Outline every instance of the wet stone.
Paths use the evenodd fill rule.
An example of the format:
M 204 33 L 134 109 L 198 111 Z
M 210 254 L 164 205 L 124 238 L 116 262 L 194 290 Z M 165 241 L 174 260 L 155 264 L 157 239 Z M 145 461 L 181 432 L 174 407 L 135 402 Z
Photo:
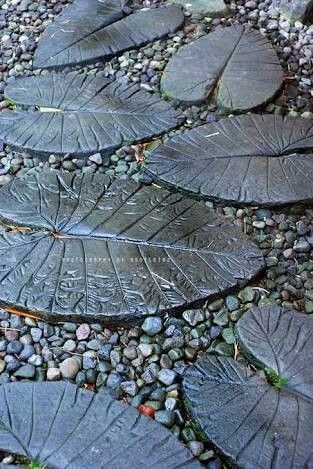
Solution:
M 169 386 L 173 384 L 175 380 L 177 375 L 175 371 L 168 369 L 161 369 L 159 373 L 158 374 L 158 380 L 163 384 L 166 386 Z
M 173 412 L 166 410 L 160 410 L 155 412 L 155 420 L 160 423 L 167 427 L 171 427 L 174 424 L 175 420 L 175 415 Z
M 28 364 L 21 367 L 16 371 L 15 371 L 14 375 L 16 378 L 20 378 L 31 379 L 35 376 L 35 372 L 36 372 L 35 366 L 31 365 L 32 364 Z
M 248 303 L 253 301 L 255 294 L 255 290 L 254 290 L 250 287 L 246 287 L 246 288 L 240 291 L 238 295 L 238 296 L 243 303 Z
M 61 376 L 61 372 L 59 368 L 51 367 L 52 368 L 48 368 L 46 376 L 48 381 L 55 381 L 60 380 Z
M 39 342 L 42 336 L 43 332 L 40 328 L 31 328 L 30 332 L 33 340 L 35 342 Z
M 227 309 L 231 312 L 239 308 L 240 307 L 240 303 L 237 297 L 235 296 L 227 296 L 225 300 L 225 302 Z
M 145 333 L 151 336 L 153 336 L 159 333 L 162 329 L 162 319 L 158 317 L 152 316 L 146 318 L 145 319 L 142 325 L 142 328 Z
M 137 385 L 135 381 L 125 381 L 121 383 L 121 390 L 125 393 L 131 396 L 135 396 L 137 392 Z
M 60 370 L 63 378 L 70 379 L 74 379 L 76 376 L 80 368 L 78 361 L 73 357 L 71 357 L 66 359 L 61 363 L 60 364 Z
M 200 310 L 188 310 L 183 312 L 183 315 L 182 315 L 186 322 L 192 326 L 194 326 L 201 322 L 205 319 L 205 316 L 203 311 L 199 309 Z
M 22 364 L 21 363 L 20 361 L 12 356 L 9 355 L 5 357 L 5 360 L 7 364 L 6 367 L 6 371 L 10 372 L 14 372 L 20 368 Z
M 0 374 L 5 370 L 6 364 L 4 360 L 0 359 Z
M 14 355 L 18 355 L 22 350 L 23 348 L 23 344 L 17 340 L 12 340 L 14 341 L 9 342 L 7 346 L 7 353 Z
M 82 324 L 77 328 L 76 332 L 76 336 L 79 341 L 86 340 L 89 336 L 90 332 L 90 328 L 88 324 Z

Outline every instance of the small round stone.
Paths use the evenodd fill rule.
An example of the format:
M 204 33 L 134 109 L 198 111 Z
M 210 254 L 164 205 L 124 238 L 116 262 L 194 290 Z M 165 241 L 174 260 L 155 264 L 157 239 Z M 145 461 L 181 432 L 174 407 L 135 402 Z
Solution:
M 162 329 L 162 322 L 161 318 L 153 316 L 146 317 L 142 325 L 142 328 L 145 333 L 150 336 L 154 336 L 159 333 Z
M 137 392 L 137 385 L 135 381 L 123 381 L 120 386 L 122 391 L 131 396 L 135 396 Z
M 68 352 L 74 352 L 76 348 L 76 344 L 74 340 L 70 339 L 66 341 L 63 346 L 63 349 Z
M 60 371 L 63 378 L 70 379 L 74 379 L 79 371 L 80 367 L 78 362 L 76 358 L 72 357 L 66 359 L 61 363 L 60 364 Z
M 48 368 L 46 376 L 48 381 L 57 381 L 61 379 L 61 373 L 60 369 L 55 367 L 50 367 L 52 368 Z
M 34 345 L 29 344 L 25 344 L 20 354 L 19 355 L 19 359 L 23 361 L 27 361 L 32 355 L 35 355 L 35 350 L 33 346 Z
M 174 424 L 175 420 L 175 413 L 167 410 L 159 410 L 155 412 L 155 420 L 167 427 L 171 427 Z
M 14 376 L 17 378 L 31 379 L 34 378 L 36 371 L 36 369 L 34 365 L 28 364 L 21 367 L 16 371 L 15 370 Z
M 13 340 L 13 341 L 8 343 L 7 348 L 6 350 L 8 354 L 17 355 L 21 352 L 23 348 L 23 344 L 17 340 Z
M 169 386 L 173 384 L 176 378 L 177 374 L 175 371 L 168 369 L 161 369 L 158 374 L 158 380 L 163 384 L 166 386 Z
M 188 446 L 193 455 L 197 457 L 204 451 L 204 445 L 202 442 L 194 440 L 193 440 L 189 442 L 188 441 Z
M 76 332 L 76 336 L 79 341 L 85 340 L 89 337 L 90 333 L 90 326 L 87 324 L 83 323 L 77 328 Z
M 43 332 L 40 328 L 34 327 L 32 327 L 30 331 L 32 338 L 35 343 L 40 341 L 40 340 L 42 336 Z

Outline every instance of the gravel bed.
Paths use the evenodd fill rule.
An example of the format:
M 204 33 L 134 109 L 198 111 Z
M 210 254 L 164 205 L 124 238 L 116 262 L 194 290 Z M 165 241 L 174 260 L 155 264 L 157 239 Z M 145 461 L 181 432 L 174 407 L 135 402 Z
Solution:
M 313 314 L 313 261 L 312 257 L 313 235 L 313 209 L 299 205 L 275 210 L 252 208 L 239 209 L 232 207 L 217 208 L 254 239 L 265 255 L 267 270 L 265 276 L 236 294 L 206 305 L 203 309 L 186 311 L 181 317 L 147 318 L 142 326 L 128 329 L 105 327 L 99 324 L 86 324 L 62 323 L 54 325 L 28 317 L 23 317 L 0 310 L 0 384 L 24 379 L 53 381 L 65 378 L 94 391 L 106 385 L 112 394 L 144 412 L 152 413 L 155 419 L 173 431 L 208 468 L 215 469 L 225 466 L 212 447 L 201 440 L 201 435 L 193 426 L 182 404 L 180 387 L 181 375 L 185 366 L 194 361 L 200 351 L 211 351 L 218 354 L 241 357 L 234 334 L 234 325 L 241 315 L 253 305 L 276 304 Z M 266 112 L 313 117 L 313 28 L 298 22 L 293 26 L 270 8 L 271 1 L 239 0 L 231 4 L 233 11 L 229 18 L 212 18 L 186 14 L 185 28 L 166 40 L 159 41 L 135 51 L 130 51 L 108 62 L 85 67 L 91 73 L 105 72 L 107 76 L 124 77 L 151 91 L 158 91 L 160 75 L 170 57 L 183 45 L 218 27 L 235 23 L 252 23 L 271 39 L 287 73 L 285 90 L 276 100 L 265 108 Z M 32 71 L 32 57 L 38 40 L 46 25 L 60 12 L 67 1 L 0 0 L 0 109 L 10 106 L 3 96 L 4 86 L 19 76 L 47 72 Z M 98 153 L 85 160 L 76 159 L 73 154 L 62 158 L 51 154 L 48 160 L 16 152 L 0 145 L 0 185 L 5 184 L 13 177 L 38 166 L 46 166 L 80 172 L 106 172 L 120 178 L 142 180 L 139 171 L 145 145 L 125 146 L 119 150 L 107 161 Z M 192 106 L 183 109 L 186 117 L 185 125 L 167 135 L 219 118 L 214 109 L 206 104 L 200 107 Z M 130 7 L 158 6 L 166 1 L 130 1 Z M 2 455 L 6 463 L 12 462 L 11 455 Z

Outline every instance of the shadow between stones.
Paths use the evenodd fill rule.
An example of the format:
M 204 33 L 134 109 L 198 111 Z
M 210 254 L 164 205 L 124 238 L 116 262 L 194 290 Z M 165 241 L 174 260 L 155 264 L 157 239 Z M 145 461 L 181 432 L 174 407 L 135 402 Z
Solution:
M 45 30 L 40 40 L 34 56 L 34 68 L 60 68 L 72 65 L 92 63 L 110 58 L 127 50 L 136 48 L 174 32 L 184 24 L 184 16 L 181 6 L 172 6 L 141 10 L 123 18 L 123 11 L 126 1 L 122 0 L 75 0 L 72 4 L 67 6 L 59 16 Z
M 113 469 L 121 469 L 129 466 L 130 460 L 132 467 L 172 469 L 179 467 L 201 468 L 201 466 L 188 450 L 176 438 L 171 432 L 152 420 L 140 414 L 133 408 L 113 399 L 103 391 L 96 394 L 79 388 L 72 384 L 64 382 L 54 383 L 43 383 L 22 382 L 2 385 L 0 389 L 0 449 L 6 451 L 28 457 L 32 460 L 57 469 L 68 468 L 77 469 L 109 467 Z
M 187 104 L 198 104 L 208 99 L 219 108 L 229 112 L 243 112 L 257 107 L 269 101 L 279 90 L 283 83 L 283 72 L 275 51 L 269 41 L 257 31 L 248 27 L 235 25 L 230 27 L 218 29 L 182 48 L 170 60 L 162 75 L 161 88 L 164 94 L 169 97 Z
M 260 467 L 265 469 L 273 467 L 290 468 L 311 467 L 313 463 L 312 441 L 313 425 L 313 373 L 311 364 L 313 357 L 313 317 L 274 306 L 268 306 L 260 308 L 253 308 L 242 316 L 237 324 L 237 333 L 243 349 L 250 359 L 262 367 L 263 371 L 254 372 L 243 363 L 230 358 L 204 354 L 186 371 L 183 383 L 184 398 L 191 415 L 210 441 L 228 458 L 237 465 L 244 468 Z
M 173 313 L 214 298 L 246 283 L 264 268 L 264 260 L 260 250 L 236 227 L 201 203 L 153 186 L 143 187 L 129 181 L 114 180 L 102 174 L 88 175 L 76 175 L 49 170 L 15 179 L 0 190 L 0 216 L 4 224 L 4 231 L 0 236 L 0 304 L 27 311 L 49 320 L 64 320 L 139 323 L 147 315 Z M 17 227 L 5 232 L 5 227 Z
M 25 111 L 19 110 L 2 112 L 0 116 L 0 136 L 6 143 L 33 153 L 46 154 L 74 154 L 78 156 L 87 156 L 99 151 L 108 156 L 122 145 L 140 141 L 170 130 L 183 121 L 182 115 L 156 95 L 152 95 L 133 84 L 126 84 L 123 80 L 112 81 L 104 77 L 73 72 L 68 74 L 54 73 L 42 76 L 35 76 L 19 79 L 5 88 L 5 98 L 16 104 L 26 106 L 36 106 L 38 111 Z
M 313 198 L 313 154 L 308 153 L 313 149 L 313 122 L 308 119 L 265 115 L 249 114 L 249 115 L 227 118 L 211 124 L 200 126 L 174 137 L 147 154 L 144 166 L 146 173 L 155 180 L 172 189 L 179 190 L 199 198 L 238 205 L 274 206 L 302 202 L 311 202 Z

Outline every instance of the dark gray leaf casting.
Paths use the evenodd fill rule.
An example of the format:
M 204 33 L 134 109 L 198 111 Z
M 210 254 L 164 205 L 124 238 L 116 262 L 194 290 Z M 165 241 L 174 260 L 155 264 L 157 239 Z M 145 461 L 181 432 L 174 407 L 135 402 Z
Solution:
M 261 115 L 251 114 L 249 115 L 227 118 L 214 123 L 197 127 L 173 138 L 147 155 L 145 169 L 148 174 L 165 185 L 185 192 L 200 198 L 236 204 L 272 206 L 297 202 L 309 202 L 313 200 L 313 155 L 309 153 L 313 146 L 313 122 L 309 119 L 286 117 L 275 115 Z
M 182 48 L 169 62 L 162 77 L 161 84 L 163 92 L 170 97 L 188 104 L 197 104 L 209 98 L 219 108 L 234 112 L 241 112 L 261 105 L 271 99 L 282 86 L 283 72 L 275 51 L 269 41 L 257 31 L 244 26 L 235 26 L 218 29 Z
M 207 298 L 212 298 L 247 282 L 263 268 L 264 262 L 260 250 L 242 234 L 240 230 L 198 202 L 153 186 L 143 187 L 129 181 L 112 181 L 102 174 L 77 176 L 61 172 L 46 171 L 15 180 L 1 190 L 0 215 L 7 225 L 18 225 L 20 229 L 6 232 L 0 236 L 0 302 L 38 315 L 50 320 L 82 320 L 110 322 L 139 322 L 147 315 L 159 314 L 188 307 Z
M 107 467 L 118 469 L 129 467 L 129 461 L 133 462 L 131 467 L 170 469 L 188 467 L 195 469 L 202 467 L 188 450 L 181 444 L 171 432 L 152 420 L 140 414 L 133 408 L 113 399 L 103 391 L 97 394 L 81 389 L 70 383 L 22 382 L 2 385 L 0 389 L 0 450 L 23 455 L 47 467 L 58 469 L 84 469 L 88 467 L 95 469 Z
M 107 59 L 125 51 L 138 47 L 174 32 L 184 24 L 184 16 L 180 6 L 171 6 L 139 11 L 123 18 L 123 9 L 126 0 L 74 0 L 73 4 L 67 6 L 64 10 L 44 32 L 34 56 L 34 67 L 39 68 L 61 68 L 70 65 L 85 64 Z
M 313 373 L 311 364 L 313 359 L 313 318 L 307 315 L 273 306 L 251 309 L 239 320 L 237 330 L 244 352 L 265 371 L 254 372 L 243 363 L 227 357 L 219 357 L 211 355 L 203 355 L 186 373 L 183 386 L 186 403 L 193 417 L 202 430 L 218 449 L 233 462 L 240 467 L 269 469 L 273 467 L 291 469 L 313 467 L 312 435 L 313 431 Z
M 5 88 L 5 96 L 14 103 L 26 106 L 37 106 L 39 111 L 8 111 L 0 114 L 0 136 L 8 144 L 32 152 L 43 154 L 63 154 L 70 153 L 79 156 L 86 156 L 99 151 L 109 155 L 124 144 L 140 141 L 166 131 L 178 125 L 183 120 L 180 114 L 157 96 L 152 95 L 133 84 L 126 84 L 120 81 L 111 81 L 103 77 L 73 72 L 66 75 L 54 73 L 40 77 L 36 76 L 19 79 Z

